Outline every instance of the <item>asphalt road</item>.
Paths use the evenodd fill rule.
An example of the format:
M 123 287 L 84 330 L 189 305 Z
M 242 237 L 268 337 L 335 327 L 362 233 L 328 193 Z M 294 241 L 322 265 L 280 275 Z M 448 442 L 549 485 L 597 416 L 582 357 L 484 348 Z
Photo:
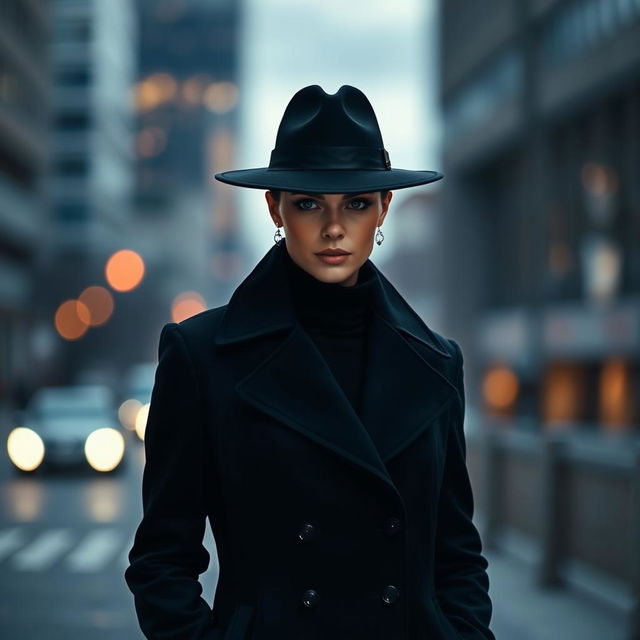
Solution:
M 83 469 L 45 474 L 23 475 L 14 473 L 3 447 L 0 457 L 0 624 L 2 639 L 36 639 L 59 640 L 73 638 L 99 640 L 144 640 L 136 619 L 132 596 L 122 575 L 128 563 L 127 557 L 142 510 L 140 490 L 144 456 L 141 443 L 132 438 L 129 445 L 126 464 L 121 474 L 106 475 Z M 202 577 L 206 597 L 211 601 L 217 578 L 217 561 L 212 537 L 209 532 L 205 542 L 212 555 L 211 567 Z

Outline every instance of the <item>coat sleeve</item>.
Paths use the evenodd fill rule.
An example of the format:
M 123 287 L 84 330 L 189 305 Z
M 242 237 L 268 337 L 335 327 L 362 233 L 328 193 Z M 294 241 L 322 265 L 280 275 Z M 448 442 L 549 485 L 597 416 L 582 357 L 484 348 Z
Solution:
M 157 640 L 215 639 L 217 635 L 212 628 L 212 611 L 202 596 L 202 587 L 197 577 L 208 568 L 210 555 L 202 543 L 205 530 L 206 514 L 204 495 L 204 448 L 199 388 L 194 368 L 178 325 L 171 322 L 163 326 L 159 340 L 158 359 L 144 439 L 145 461 L 142 483 L 143 516 L 128 555 L 129 565 L 125 571 L 125 579 L 132 594 L 140 627 L 146 638 Z
M 454 401 L 448 433 L 442 485 L 438 505 L 438 522 L 436 536 L 436 565 L 435 576 L 437 601 L 447 620 L 457 633 L 457 637 L 467 640 L 496 640 L 489 627 L 492 611 L 492 605 L 489 594 L 488 562 L 482 553 L 482 545 L 480 536 L 472 520 L 474 509 L 474 501 L 466 463 L 466 445 L 464 433 L 465 398 L 463 372 L 463 357 L 459 344 L 450 339 L 456 351 L 456 385 L 458 389 L 458 398 Z

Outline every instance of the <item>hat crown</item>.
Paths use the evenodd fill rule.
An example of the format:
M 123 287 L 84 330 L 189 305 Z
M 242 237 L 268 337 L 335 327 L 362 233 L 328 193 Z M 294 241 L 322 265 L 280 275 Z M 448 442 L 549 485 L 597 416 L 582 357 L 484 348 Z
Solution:
M 402 188 L 432 182 L 444 176 L 435 171 L 392 168 L 389 153 L 385 148 L 377 118 L 370 102 L 362 91 L 350 85 L 342 85 L 336 93 L 330 94 L 314 83 L 295 92 L 286 107 L 277 131 L 275 147 L 272 149 L 268 166 L 228 171 L 214 174 L 216 179 L 226 183 L 253 188 L 263 188 L 312 193 L 355 193 Z
M 276 148 L 306 146 L 348 146 L 380 148 L 384 147 L 381 133 L 373 107 L 364 93 L 352 85 L 342 85 L 335 94 L 326 93 L 319 85 L 315 84 L 303 88 L 296 92 L 285 109 L 276 137 Z

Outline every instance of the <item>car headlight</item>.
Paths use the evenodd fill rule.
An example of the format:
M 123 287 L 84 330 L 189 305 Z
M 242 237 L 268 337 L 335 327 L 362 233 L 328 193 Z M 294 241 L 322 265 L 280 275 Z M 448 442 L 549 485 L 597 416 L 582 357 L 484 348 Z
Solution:
M 150 403 L 144 403 L 139 409 L 136 415 L 135 422 L 135 431 L 138 437 L 142 441 L 144 441 L 149 411 L 150 409 Z
M 7 451 L 10 459 L 15 466 L 24 471 L 32 471 L 41 465 L 44 455 L 45 449 L 43 441 L 35 431 L 26 427 L 16 427 L 9 434 L 7 440 Z
M 138 399 L 133 398 L 129 398 L 121 404 L 118 410 L 118 414 L 120 422 L 126 429 L 133 430 L 135 429 L 136 416 L 142 404 Z
M 119 464 L 123 457 L 125 448 L 125 442 L 121 433 L 115 429 L 107 427 L 95 430 L 87 437 L 84 448 L 85 455 L 88 462 L 93 468 L 99 471 L 110 471 L 115 468 Z

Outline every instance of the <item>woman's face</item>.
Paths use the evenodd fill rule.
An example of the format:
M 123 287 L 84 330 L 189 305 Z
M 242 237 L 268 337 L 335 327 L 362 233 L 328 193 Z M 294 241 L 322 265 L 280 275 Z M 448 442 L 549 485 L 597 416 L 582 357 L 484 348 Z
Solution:
M 268 190 L 265 195 L 271 217 L 276 225 L 284 227 L 288 252 L 295 263 L 320 281 L 351 286 L 356 284 L 358 271 L 371 254 L 376 228 L 382 225 L 393 194 L 390 190 L 382 202 L 380 191 L 358 194 L 307 194 L 282 191 L 278 202 Z M 348 252 L 346 258 L 335 264 L 327 263 L 316 254 L 328 249 L 340 249 Z

